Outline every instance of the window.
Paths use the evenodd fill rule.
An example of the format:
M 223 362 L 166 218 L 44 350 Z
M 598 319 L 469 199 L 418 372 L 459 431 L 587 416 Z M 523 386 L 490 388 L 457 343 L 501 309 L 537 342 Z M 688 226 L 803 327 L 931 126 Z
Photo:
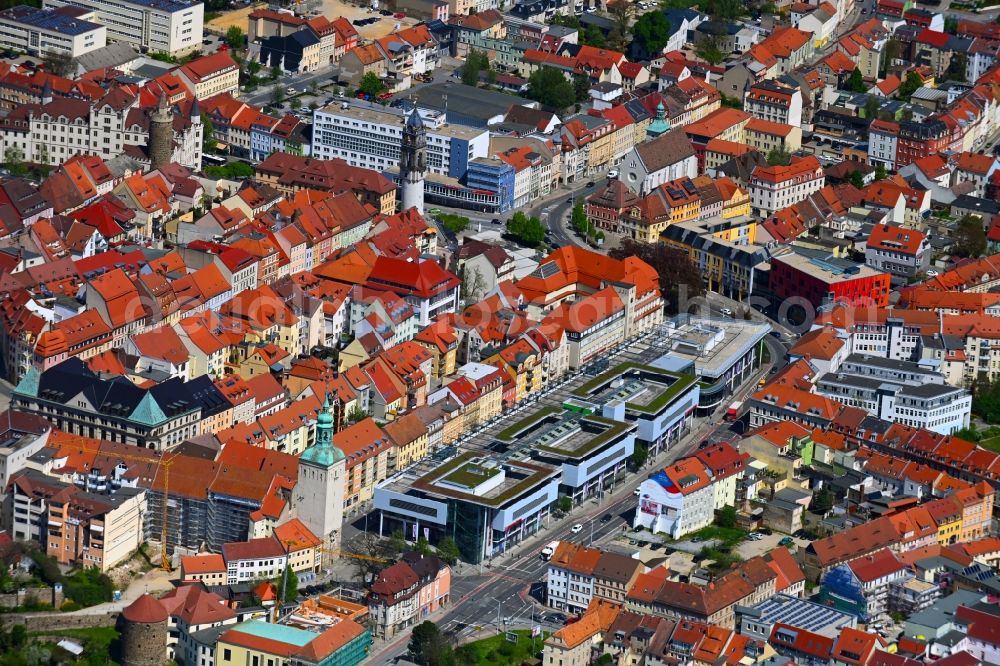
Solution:
M 227 648 L 226 647 L 223 651 L 223 660 L 226 661 L 231 661 L 232 656 L 231 654 L 231 650 Z

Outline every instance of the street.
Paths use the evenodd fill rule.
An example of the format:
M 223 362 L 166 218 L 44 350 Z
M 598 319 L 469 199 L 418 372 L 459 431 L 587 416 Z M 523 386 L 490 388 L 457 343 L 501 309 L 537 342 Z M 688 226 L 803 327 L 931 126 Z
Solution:
M 559 519 L 549 518 L 540 530 L 506 552 L 481 565 L 461 563 L 455 568 L 451 589 L 451 603 L 444 614 L 432 619 L 444 630 L 453 634 L 458 642 L 470 640 L 481 632 L 538 626 L 551 632 L 563 625 L 542 617 L 553 612 L 543 606 L 546 562 L 539 557 L 540 549 L 550 541 L 561 540 L 588 545 L 602 544 L 631 524 L 636 504 L 634 491 L 652 470 L 661 468 L 692 452 L 705 442 L 731 441 L 744 428 L 743 423 L 727 424 L 720 419 L 726 405 L 722 405 L 709 417 L 694 417 L 687 433 L 648 462 L 644 470 L 630 475 L 599 498 L 586 500 L 567 515 Z M 613 362 L 648 362 L 654 357 L 666 352 L 658 343 L 654 333 L 624 346 L 611 355 Z M 377 642 L 369 661 L 374 664 L 389 664 L 406 652 L 410 632 L 405 631 L 388 642 Z M 529 405 L 521 405 L 516 411 L 560 404 L 584 377 L 580 376 L 555 387 Z M 503 424 L 495 424 L 464 437 L 461 448 L 473 450 L 494 440 L 492 434 Z M 769 374 L 769 365 L 763 365 L 736 390 L 735 395 L 743 397 L 755 389 L 760 378 Z M 782 346 L 768 335 L 772 358 L 783 364 L 785 357 Z M 578 524 L 583 528 L 574 533 L 573 526 Z

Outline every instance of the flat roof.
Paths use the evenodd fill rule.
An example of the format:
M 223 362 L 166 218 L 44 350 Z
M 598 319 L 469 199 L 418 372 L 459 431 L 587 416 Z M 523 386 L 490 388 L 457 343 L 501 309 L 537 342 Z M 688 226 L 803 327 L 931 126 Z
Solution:
M 348 108 L 343 109 L 340 102 L 321 107 L 320 111 L 331 116 L 348 118 L 365 122 L 397 126 L 402 130 L 406 115 L 405 110 L 388 107 L 382 107 L 376 108 L 348 102 Z M 482 135 L 486 130 L 445 122 L 438 124 L 432 114 L 428 119 L 421 114 L 425 121 L 428 135 L 435 135 L 470 140 Z
M 501 465 L 505 475 L 504 480 L 481 496 L 440 485 L 437 481 L 448 481 L 450 475 L 463 468 L 472 460 L 483 457 L 482 453 L 474 452 L 465 452 L 447 461 L 412 482 L 410 487 L 427 493 L 494 507 L 501 505 L 526 493 L 559 473 L 558 469 L 544 464 L 519 460 L 506 460 Z
M 98 29 L 103 26 L 96 23 L 62 13 L 49 9 L 41 9 L 23 5 L 19 5 L 0 11 L 0 18 L 16 23 L 20 23 L 44 30 L 72 36 L 78 35 Z
M 580 398 L 598 400 L 605 404 L 618 400 L 624 401 L 627 409 L 648 414 L 657 414 L 696 382 L 695 377 L 675 373 L 649 365 L 628 362 L 620 364 L 589 381 L 573 391 L 573 395 Z
M 864 264 L 831 257 L 808 256 L 800 250 L 773 257 L 772 261 L 784 263 L 800 271 L 819 278 L 828 284 L 834 284 L 842 282 L 886 274 Z
M 696 375 L 716 379 L 721 376 L 737 361 L 750 351 L 765 338 L 772 328 L 769 324 L 743 320 L 724 318 L 700 318 L 690 317 L 687 322 L 668 332 L 668 338 L 659 343 L 670 350 L 667 357 L 678 357 L 694 363 Z M 654 367 L 659 364 L 654 360 Z
M 573 458 L 579 458 L 587 455 L 601 446 L 628 432 L 634 426 L 596 415 L 585 415 L 563 410 L 553 406 L 548 406 L 539 409 L 498 434 L 498 439 L 506 441 L 516 440 L 519 448 Z
M 854 616 L 808 600 L 795 598 L 785 594 L 777 594 L 751 607 L 760 614 L 757 621 L 770 624 L 781 623 L 792 625 L 796 628 L 835 638 L 843 626 L 853 626 Z
M 317 637 L 316 633 L 284 625 L 268 623 L 257 620 L 250 621 L 229 628 L 238 632 L 299 647 L 305 646 Z
M 528 106 L 538 108 L 537 103 L 509 94 L 490 91 L 458 83 L 444 82 L 432 84 L 408 91 L 404 94 L 414 97 L 417 106 L 444 112 L 450 109 L 459 114 L 480 119 L 485 121 L 495 116 L 505 114 L 512 105 Z

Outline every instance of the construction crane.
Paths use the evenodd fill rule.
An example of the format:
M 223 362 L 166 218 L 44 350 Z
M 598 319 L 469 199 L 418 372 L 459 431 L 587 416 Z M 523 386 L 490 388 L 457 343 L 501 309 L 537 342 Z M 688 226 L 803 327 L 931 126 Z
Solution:
M 342 557 L 384 563 L 391 561 L 385 558 L 384 558 L 336 549 L 319 548 L 320 552 L 337 557 Z
M 160 537 L 161 547 L 161 569 L 166 572 L 171 572 L 171 567 L 167 544 L 168 528 L 168 515 L 170 471 L 175 457 L 168 458 L 166 453 L 161 453 L 155 461 L 147 457 L 113 451 L 104 451 L 81 446 L 79 450 L 98 455 L 102 455 L 109 458 L 119 458 L 123 460 L 144 464 L 155 464 L 163 473 L 163 479 L 161 525 L 161 533 Z

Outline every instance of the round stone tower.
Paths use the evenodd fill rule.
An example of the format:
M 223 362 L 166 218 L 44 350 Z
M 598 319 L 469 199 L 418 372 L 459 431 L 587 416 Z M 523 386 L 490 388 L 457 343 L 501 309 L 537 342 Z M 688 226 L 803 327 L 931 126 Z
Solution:
M 427 160 L 426 156 L 427 148 L 426 128 L 415 106 L 406 120 L 403 131 L 400 158 L 401 206 L 402 211 L 415 207 L 420 214 L 424 214 L 424 180 L 427 167 Z
M 125 666 L 160 666 L 167 660 L 167 631 L 168 615 L 161 603 L 148 594 L 144 594 L 122 611 L 121 663 Z
M 152 168 L 156 169 L 172 161 L 173 148 L 173 116 L 165 96 L 161 94 L 159 104 L 151 117 L 149 133 L 149 152 Z

